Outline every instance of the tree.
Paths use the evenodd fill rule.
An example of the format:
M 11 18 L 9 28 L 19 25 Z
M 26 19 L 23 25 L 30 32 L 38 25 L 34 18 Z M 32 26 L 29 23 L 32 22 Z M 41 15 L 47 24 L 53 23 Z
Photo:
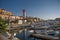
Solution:
M 1 17 L 0 20 L 0 33 L 5 32 L 6 31 L 6 27 L 7 27 L 5 24 L 3 19 Z

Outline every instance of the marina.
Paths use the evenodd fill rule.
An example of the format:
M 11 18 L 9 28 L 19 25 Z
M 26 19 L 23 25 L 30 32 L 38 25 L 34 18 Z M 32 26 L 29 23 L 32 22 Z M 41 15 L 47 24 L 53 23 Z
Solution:
M 8 32 L 12 32 L 11 37 L 12 36 L 11 40 L 15 38 L 15 37 L 19 39 L 20 40 L 59 40 L 59 36 L 60 38 L 59 34 L 60 36 L 60 30 L 59 32 L 60 28 L 58 31 L 58 26 L 56 29 L 51 27 L 51 28 L 47 26 L 44 26 L 40 27 L 37 25 L 35 24 L 37 23 L 33 23 L 33 26 L 32 24 L 28 24 L 24 23 L 26 24 L 19 25 L 16 27 L 14 27 L 11 25 L 12 28 L 8 29 L 7 27 Z M 32 26 L 31 27 L 31 25 L 32 25 Z M 14 31 L 12 31 L 12 30 L 13 30 Z
M 60 40 L 60 1 L 58 0 L 0 0 L 0 5 L 1 3 L 0 10 L 0 40 Z

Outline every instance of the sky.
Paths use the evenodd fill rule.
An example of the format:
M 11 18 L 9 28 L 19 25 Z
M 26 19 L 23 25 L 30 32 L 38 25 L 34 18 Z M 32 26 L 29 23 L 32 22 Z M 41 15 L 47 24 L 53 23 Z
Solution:
M 7 11 L 13 12 L 11 13 L 14 15 L 22 16 L 22 9 L 25 9 L 26 11 L 27 16 L 37 17 L 43 19 L 51 19 L 60 18 L 60 0 L 0 0 L 0 9 L 3 8 Z

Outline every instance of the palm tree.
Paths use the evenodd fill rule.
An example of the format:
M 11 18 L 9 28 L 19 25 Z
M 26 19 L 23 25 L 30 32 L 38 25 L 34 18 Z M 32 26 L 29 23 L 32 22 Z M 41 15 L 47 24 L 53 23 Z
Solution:
M 0 33 L 7 31 L 6 30 L 6 26 L 3 19 L 1 17 L 0 20 Z
M 0 40 L 9 40 L 9 39 L 5 37 L 2 33 L 6 31 L 6 27 L 7 27 L 5 24 L 3 19 L 1 17 L 0 19 Z

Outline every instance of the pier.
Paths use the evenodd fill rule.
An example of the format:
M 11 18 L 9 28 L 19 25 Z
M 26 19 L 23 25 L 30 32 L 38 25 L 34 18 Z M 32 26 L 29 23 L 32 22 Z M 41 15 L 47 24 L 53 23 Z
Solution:
M 58 40 L 58 37 L 48 36 L 50 35 L 38 34 L 30 34 L 30 38 L 31 37 L 44 40 Z

